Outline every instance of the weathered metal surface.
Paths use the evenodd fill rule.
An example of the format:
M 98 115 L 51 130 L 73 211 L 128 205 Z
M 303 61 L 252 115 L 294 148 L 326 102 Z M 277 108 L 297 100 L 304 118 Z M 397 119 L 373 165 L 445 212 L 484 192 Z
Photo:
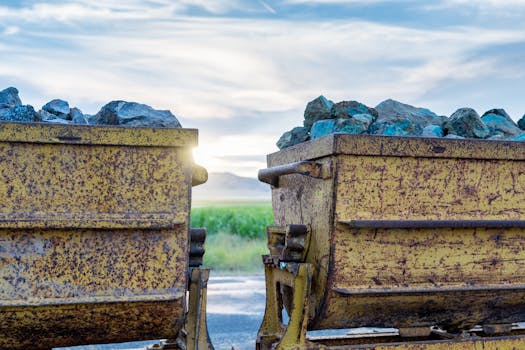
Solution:
M 342 154 L 364 156 L 373 156 L 416 157 L 471 159 L 483 159 L 488 160 L 493 159 L 521 161 L 525 159 L 522 142 L 466 139 L 448 139 L 432 138 L 366 135 L 333 134 L 313 141 L 302 143 L 268 155 L 268 166 L 273 167 L 308 160 L 315 160 L 330 156 Z
M 207 284 L 209 277 L 209 269 L 204 269 L 192 268 L 190 272 L 190 281 L 188 309 L 185 331 L 186 337 L 186 342 L 184 350 L 215 350 L 210 340 L 207 327 L 206 313 L 207 295 Z
M 308 252 L 310 240 L 310 227 L 306 225 L 288 225 L 285 227 L 275 227 L 277 226 L 267 227 L 268 241 L 268 247 L 271 253 L 278 257 L 279 261 L 286 262 L 300 262 L 304 260 Z
M 506 337 L 482 338 L 465 339 L 452 341 L 435 341 L 413 342 L 406 342 L 375 344 L 369 344 L 365 345 L 361 344 L 355 345 L 347 345 L 330 347 L 330 350 L 403 350 L 441 350 L 445 349 L 450 350 L 517 350 L 525 348 L 525 336 L 510 336 Z M 319 347 L 318 349 L 323 349 L 323 347 Z
M 43 123 L 28 123 L 2 122 L 0 125 L 0 140 L 7 142 L 22 142 L 60 144 L 109 145 L 128 146 L 163 147 L 180 147 L 189 148 L 197 146 L 198 133 L 197 129 L 154 128 L 149 128 L 110 126 L 66 125 Z
M 274 168 L 263 169 L 259 172 L 258 177 L 260 181 L 268 183 L 275 187 L 279 187 L 279 177 L 284 175 L 299 174 L 315 178 L 324 179 L 330 178 L 332 175 L 332 165 L 330 162 L 326 163 L 320 163 L 305 161 L 299 162 L 273 167 Z
M 337 203 L 336 221 L 363 220 L 519 220 L 524 218 L 525 210 L 525 161 L 505 160 L 487 160 L 471 159 L 386 156 L 359 156 L 339 155 L 337 159 L 337 185 L 334 189 Z M 523 153 L 525 153 L 525 143 L 516 143 L 522 146 Z
M 265 265 L 266 298 L 266 308 L 264 318 L 259 330 L 256 343 L 256 350 L 279 350 L 291 347 L 304 348 L 307 344 L 306 334 L 312 287 L 311 283 L 312 279 L 313 268 L 311 264 L 300 264 L 290 263 L 287 268 L 277 269 L 269 265 Z M 283 319 L 282 315 L 283 309 L 283 295 L 281 291 L 283 287 L 293 288 L 294 292 L 293 298 L 289 302 L 291 303 L 287 310 L 292 310 L 287 327 L 283 323 Z
M 174 316 L 184 314 L 180 299 L 171 301 L 131 302 L 90 303 L 86 304 L 78 303 L 67 305 L 60 304 L 45 306 L 30 306 L 2 307 L 0 321 L 1 344 L 0 349 L 50 349 L 56 346 L 66 346 L 76 344 L 95 344 L 107 339 L 111 341 L 118 338 L 120 342 L 162 338 L 168 336 L 177 337 L 177 331 L 183 327 L 183 318 Z
M 305 260 L 312 263 L 314 276 L 312 280 L 313 286 L 311 296 L 312 300 L 311 317 L 318 315 L 322 309 L 322 301 L 325 296 L 325 290 L 327 282 L 330 254 L 330 241 L 334 227 L 333 222 L 333 199 L 326 195 L 331 193 L 334 183 L 333 178 L 319 179 L 296 174 L 279 177 L 280 186 L 272 188 L 272 202 L 275 225 L 284 227 L 288 225 L 299 224 L 310 227 L 309 242 Z M 284 296 L 287 301 L 292 300 L 292 295 Z M 275 257 L 279 260 L 281 252 Z
M 342 328 L 366 326 L 387 327 L 421 327 L 440 325 L 454 331 L 477 324 L 500 324 L 525 320 L 525 277 L 523 273 L 525 238 L 523 231 L 525 212 L 525 144 L 516 142 L 377 137 L 371 136 L 333 135 L 326 138 L 296 146 L 268 156 L 268 166 L 272 168 L 284 166 L 289 163 L 308 161 L 333 165 L 333 179 L 314 179 L 300 175 L 283 175 L 279 177 L 279 187 L 272 188 L 275 225 L 311 224 L 312 243 L 304 262 L 314 264 L 308 329 Z M 281 292 L 284 301 L 293 299 L 293 288 Z M 276 270 L 280 259 L 272 258 L 273 266 Z
M 327 297 L 326 310 L 318 328 L 357 327 L 363 325 L 370 325 L 390 327 L 425 326 L 439 325 L 445 328 L 465 328 L 482 323 L 518 322 L 525 319 L 525 259 L 521 256 L 525 245 L 523 229 L 363 229 L 349 229 L 343 226 L 336 229 L 333 244 L 333 255 L 337 262 L 332 272 L 330 286 L 331 291 Z M 368 312 L 371 306 L 376 312 Z
M 176 337 L 184 321 L 189 259 L 189 219 L 191 182 L 202 182 L 205 170 L 201 170 L 195 181 L 190 147 L 196 145 L 196 130 L 73 126 L 39 124 L 0 123 L 0 132 L 0 224 L 0 348 L 26 349 L 28 344 L 34 349 L 93 343 Z

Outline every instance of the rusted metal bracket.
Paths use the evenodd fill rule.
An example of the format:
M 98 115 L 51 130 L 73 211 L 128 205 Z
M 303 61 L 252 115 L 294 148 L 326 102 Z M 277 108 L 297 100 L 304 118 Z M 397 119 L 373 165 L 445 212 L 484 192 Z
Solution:
M 189 290 L 188 311 L 187 309 L 185 324 L 177 339 L 163 341 L 146 348 L 146 350 L 215 350 L 209 337 L 207 326 L 206 315 L 207 291 L 207 284 L 209 277 L 209 269 L 190 268 L 189 277 Z
M 279 177 L 285 175 L 298 174 L 320 179 L 327 179 L 333 177 L 332 162 L 330 161 L 325 162 L 303 161 L 288 164 L 259 170 L 258 179 L 275 187 L 279 187 Z
M 206 316 L 207 290 L 207 284 L 209 277 L 209 269 L 191 268 L 190 273 L 189 299 L 188 304 L 188 312 L 186 318 L 186 324 L 184 328 L 186 332 L 186 350 L 215 350 L 210 340 L 207 327 Z
M 310 242 L 310 234 L 311 230 L 309 225 L 291 224 L 293 225 L 279 226 L 271 226 L 267 227 L 268 247 L 270 251 L 270 255 L 278 262 L 302 262 L 305 260 L 308 250 Z
M 311 264 L 303 263 L 296 264 L 291 262 L 290 265 L 295 265 L 290 269 L 282 269 L 266 265 L 265 267 L 266 289 L 266 305 L 265 314 L 257 336 L 256 350 L 264 350 L 309 349 L 313 349 L 318 347 L 314 344 L 309 342 L 306 337 L 307 326 L 310 312 L 310 302 L 313 267 Z M 290 318 L 288 325 L 284 326 L 282 317 L 283 305 L 283 299 L 279 289 L 284 285 L 293 288 L 293 297 Z
M 525 228 L 525 220 L 351 220 L 349 221 L 341 221 L 341 223 L 353 228 L 376 229 L 408 229 L 459 228 Z
M 189 264 L 190 268 L 195 267 L 201 266 L 203 262 L 203 257 L 205 250 L 204 246 L 206 237 L 206 228 L 191 228 L 189 232 L 190 240 L 190 247 Z

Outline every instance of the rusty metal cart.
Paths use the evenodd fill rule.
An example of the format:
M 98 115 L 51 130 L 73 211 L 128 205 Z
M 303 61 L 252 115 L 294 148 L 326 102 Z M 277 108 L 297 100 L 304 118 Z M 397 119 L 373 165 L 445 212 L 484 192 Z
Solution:
M 167 128 L 163 129 L 14 123 L 0 123 L 0 296 L 0 349 L 48 349 L 53 347 L 167 338 L 166 348 L 213 349 L 208 338 L 205 317 L 207 270 L 199 268 L 203 252 L 204 230 L 189 230 L 191 187 L 206 182 L 207 170 L 194 164 L 190 149 L 197 145 L 197 130 Z
M 268 156 L 268 168 L 259 172 L 259 179 L 272 185 L 272 198 L 275 226 L 268 228 L 269 255 L 263 257 L 266 271 L 267 301 L 265 315 L 258 334 L 257 349 L 268 349 L 525 349 L 525 342 L 519 322 L 525 319 L 525 143 L 498 141 L 416 138 L 334 134 L 321 139 L 304 143 Z M 307 337 L 308 330 L 344 329 L 358 327 L 395 328 L 388 332 L 343 335 L 335 337 Z M 289 313 L 289 324 L 283 324 L 283 309 Z

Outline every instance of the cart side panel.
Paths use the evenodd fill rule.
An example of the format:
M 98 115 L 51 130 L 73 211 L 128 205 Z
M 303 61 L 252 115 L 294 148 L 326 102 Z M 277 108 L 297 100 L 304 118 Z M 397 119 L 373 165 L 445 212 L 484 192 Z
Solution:
M 341 155 L 338 157 L 339 167 L 336 193 L 337 199 L 336 217 L 338 221 L 365 220 L 470 220 L 476 219 L 491 220 L 509 220 L 522 218 L 525 214 L 525 161 L 461 159 L 446 158 L 361 156 Z

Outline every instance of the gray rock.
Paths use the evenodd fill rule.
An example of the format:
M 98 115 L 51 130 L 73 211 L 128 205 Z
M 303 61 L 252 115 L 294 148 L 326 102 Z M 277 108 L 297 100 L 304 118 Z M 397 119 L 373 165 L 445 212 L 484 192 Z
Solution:
M 378 119 L 384 119 L 396 117 L 400 118 L 408 119 L 413 123 L 418 125 L 422 129 L 426 126 L 432 124 L 442 126 L 446 119 L 425 108 L 419 108 L 390 99 L 388 99 L 378 104 L 375 108 L 378 113 Z
M 452 134 L 446 134 L 448 135 L 444 136 L 444 138 L 451 139 L 464 139 L 466 138 L 458 135 Z
M 522 133 L 522 134 L 515 137 L 510 140 L 514 141 L 525 141 L 525 133 Z
M 18 95 L 19 91 L 16 88 L 12 87 L 8 87 L 0 92 L 0 104 L 11 107 L 19 106 L 23 105 Z
M 68 102 L 60 99 L 54 99 L 42 106 L 42 110 L 43 110 L 52 114 L 60 118 L 68 120 L 72 120 L 69 114 L 70 112 L 70 108 Z
M 38 113 L 42 121 L 46 121 L 57 118 L 57 116 L 48 112 L 44 110 L 39 110 Z
M 499 114 L 489 113 L 480 118 L 490 131 L 490 138 L 497 136 L 504 138 L 514 137 L 521 134 L 523 132 L 514 122 L 510 117 Z
M 68 125 L 72 124 L 72 122 L 68 120 L 60 118 L 55 116 L 55 118 L 45 120 L 44 122 L 48 123 L 61 124 Z
M 81 111 L 81 110 L 75 107 L 73 108 L 71 108 L 69 114 L 73 123 L 76 124 L 88 124 L 88 119 Z
M 332 106 L 331 111 L 331 118 L 336 119 L 346 118 L 350 118 L 358 114 L 367 114 L 372 116 L 374 121 L 378 116 L 378 112 L 373 108 L 368 107 L 360 102 L 354 101 L 343 101 L 337 103 Z
M 495 114 L 503 117 L 508 121 L 511 123 L 515 123 L 514 122 L 510 116 L 508 115 L 504 109 L 492 109 L 487 111 L 480 117 L 482 118 L 490 114 Z
M 334 133 L 361 134 L 366 133 L 374 118 L 372 115 L 366 114 L 356 114 L 351 118 L 345 118 L 322 120 L 315 122 L 312 127 L 310 134 L 310 138 L 313 140 Z
M 519 121 L 518 119 L 517 125 L 521 130 L 525 130 L 525 114 Z
M 411 119 L 401 116 L 393 116 L 391 117 L 379 117 L 375 122 L 370 125 L 369 132 L 371 134 L 393 136 L 410 136 L 419 135 L 423 132 L 423 128 L 421 125 L 414 123 Z
M 42 121 L 47 123 L 64 124 L 71 124 L 71 122 L 70 121 L 59 117 L 54 114 L 48 112 L 44 110 L 40 110 L 38 113 Z
M 490 136 L 485 140 L 506 140 L 509 138 L 502 134 L 494 134 Z
M 446 123 L 444 129 L 449 134 L 453 134 L 467 138 L 478 138 L 482 139 L 486 138 L 490 135 L 490 131 L 480 118 L 476 111 L 470 108 L 462 108 L 454 112 Z
M 435 137 L 439 138 L 444 137 L 444 131 L 442 127 L 438 125 L 431 124 L 423 128 L 421 135 L 423 137 Z
M 278 149 L 284 149 L 309 140 L 308 129 L 304 127 L 296 127 L 291 130 L 284 133 L 280 138 L 277 143 Z
M 0 120 L 6 121 L 27 122 L 37 122 L 41 121 L 40 115 L 35 112 L 34 108 L 30 105 L 18 105 L 8 109 L 3 109 L 0 115 Z
M 102 108 L 97 114 L 90 118 L 89 122 L 90 124 L 113 125 L 118 125 L 140 127 L 172 127 L 177 128 L 181 126 L 176 117 L 169 110 L 156 110 L 147 105 L 134 102 L 118 101 L 113 101 L 102 107 Z
M 333 102 L 327 99 L 322 95 L 308 103 L 304 113 L 304 122 L 303 124 L 309 131 L 315 122 L 319 120 L 330 119 L 332 118 L 331 114 L 331 110 L 333 106 Z

